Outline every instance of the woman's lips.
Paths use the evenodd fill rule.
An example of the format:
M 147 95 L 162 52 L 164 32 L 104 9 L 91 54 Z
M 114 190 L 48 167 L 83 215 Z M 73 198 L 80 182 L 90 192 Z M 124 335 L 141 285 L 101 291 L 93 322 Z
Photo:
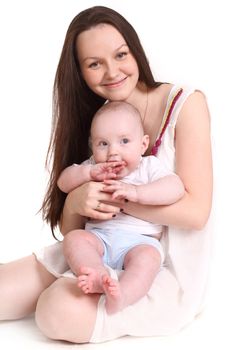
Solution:
M 102 85 L 109 88 L 113 88 L 118 87 L 124 83 L 127 78 L 126 76 L 125 78 L 124 78 L 120 80 L 115 82 L 107 83 L 106 83 Z

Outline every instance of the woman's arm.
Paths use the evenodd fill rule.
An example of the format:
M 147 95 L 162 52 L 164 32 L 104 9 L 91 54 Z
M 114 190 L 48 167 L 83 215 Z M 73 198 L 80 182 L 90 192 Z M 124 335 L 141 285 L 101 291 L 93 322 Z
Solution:
M 86 218 L 76 213 L 74 213 L 70 212 L 68 205 L 67 206 L 68 201 L 66 201 L 64 207 L 61 219 L 60 218 L 59 227 L 60 231 L 64 237 L 68 232 L 69 232 L 75 229 L 83 229 L 85 224 Z
M 195 92 L 186 101 L 180 113 L 176 128 L 176 172 L 183 182 L 185 189 L 185 194 L 182 199 L 172 205 L 155 207 L 145 206 L 130 202 L 124 204 L 122 209 L 127 213 L 145 220 L 167 225 L 171 225 L 184 228 L 193 229 L 201 229 L 206 223 L 210 213 L 212 198 L 212 159 L 211 152 L 210 119 L 205 97 L 201 92 Z

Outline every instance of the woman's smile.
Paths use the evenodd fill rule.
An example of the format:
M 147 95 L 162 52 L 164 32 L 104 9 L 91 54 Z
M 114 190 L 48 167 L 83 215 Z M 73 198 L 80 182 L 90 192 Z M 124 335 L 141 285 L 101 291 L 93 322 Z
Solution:
M 110 88 L 114 88 L 121 87 L 125 82 L 128 77 L 127 76 L 117 81 L 109 83 L 107 83 L 101 84 L 104 86 Z

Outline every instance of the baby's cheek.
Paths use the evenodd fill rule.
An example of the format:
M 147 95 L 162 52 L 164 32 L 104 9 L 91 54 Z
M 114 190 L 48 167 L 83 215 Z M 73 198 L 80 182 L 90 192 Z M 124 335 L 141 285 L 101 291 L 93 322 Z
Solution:
M 95 152 L 94 154 L 93 152 L 94 159 L 96 163 L 103 163 L 107 161 L 107 158 L 104 152 Z

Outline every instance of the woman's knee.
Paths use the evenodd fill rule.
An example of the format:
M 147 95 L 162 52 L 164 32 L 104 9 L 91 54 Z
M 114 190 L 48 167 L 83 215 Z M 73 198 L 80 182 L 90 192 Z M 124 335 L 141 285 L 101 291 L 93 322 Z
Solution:
M 0 266 L 0 319 L 2 320 L 17 319 L 25 317 L 34 312 L 38 298 L 42 291 L 46 288 L 56 279 L 44 269 L 37 261 L 34 255 L 32 255 Z
M 63 340 L 76 343 L 84 343 L 89 342 L 93 331 L 96 317 L 97 305 L 99 297 L 95 295 L 88 296 L 80 292 L 80 291 L 76 285 L 76 280 L 64 278 L 60 278 L 55 283 L 42 293 L 38 301 L 35 315 L 36 323 L 44 335 L 51 339 L 58 340 Z
M 58 304 L 56 309 L 55 301 L 55 297 L 53 298 L 54 291 L 55 285 L 57 283 L 54 283 L 41 294 L 38 300 L 35 313 L 35 319 L 38 326 L 44 335 L 45 335 L 49 338 L 53 339 L 57 339 L 57 335 L 55 334 L 59 331 L 57 328 L 57 324 L 59 324 L 59 320 L 57 318 L 57 314 L 59 306 Z

